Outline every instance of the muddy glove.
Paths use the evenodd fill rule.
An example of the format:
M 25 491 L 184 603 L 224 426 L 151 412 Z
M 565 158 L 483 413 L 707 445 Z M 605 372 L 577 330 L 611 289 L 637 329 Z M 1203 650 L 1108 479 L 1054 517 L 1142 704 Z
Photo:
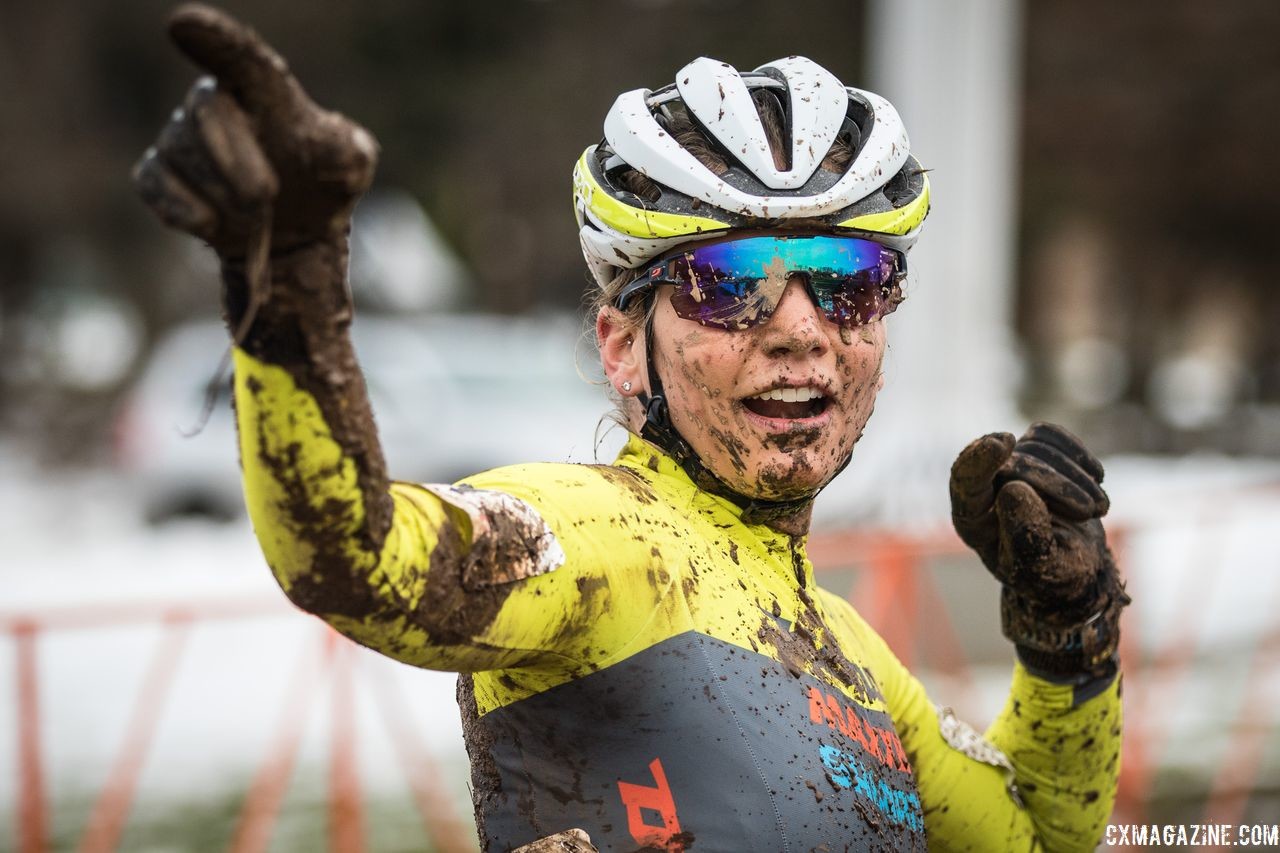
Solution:
M 554 835 L 548 836 L 515 849 L 512 853 L 598 853 L 597 848 L 592 844 L 588 835 L 584 830 L 574 828 Z
M 1077 676 L 1100 677 L 1114 672 L 1121 609 L 1128 603 L 1100 518 L 1109 510 L 1109 499 L 1102 489 L 1103 467 L 1077 438 L 1059 425 L 1036 423 L 1018 441 L 1009 433 L 988 434 L 967 445 L 953 464 L 950 481 L 953 527 L 1003 585 L 1001 607 L 1003 631 L 1014 643 L 1023 662 L 1034 673 L 1069 679 Z
M 269 328 L 282 313 L 297 315 L 318 301 L 331 320 L 349 321 L 350 308 L 345 283 L 347 236 L 352 208 L 372 181 L 378 145 L 369 133 L 340 114 L 320 109 L 305 93 L 281 57 L 252 30 L 214 8 L 191 3 L 176 10 L 169 20 L 169 33 L 180 50 L 210 75 L 199 79 L 134 170 L 134 183 L 147 204 L 166 223 L 206 240 L 222 259 L 226 316 L 239 342 L 248 335 L 247 349 L 260 356 L 271 330 L 250 331 L 259 309 L 272 302 L 272 310 L 259 317 Z M 293 341 L 294 357 L 301 342 Z

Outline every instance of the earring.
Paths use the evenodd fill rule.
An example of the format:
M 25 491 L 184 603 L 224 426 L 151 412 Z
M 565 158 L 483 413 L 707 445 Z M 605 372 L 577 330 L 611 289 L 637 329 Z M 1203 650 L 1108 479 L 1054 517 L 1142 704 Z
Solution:
M 629 393 L 633 387 L 631 381 L 623 381 L 621 388 L 624 393 Z

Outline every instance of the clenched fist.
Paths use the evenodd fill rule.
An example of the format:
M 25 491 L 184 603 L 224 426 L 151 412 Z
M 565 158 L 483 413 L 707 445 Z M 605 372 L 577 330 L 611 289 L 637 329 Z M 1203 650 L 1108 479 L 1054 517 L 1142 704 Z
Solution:
M 1100 520 L 1109 509 L 1109 499 L 1101 487 L 1104 474 L 1101 464 L 1074 435 L 1058 425 L 1036 423 L 1018 440 L 1008 433 L 989 434 L 973 441 L 960 453 L 952 468 L 950 483 L 953 525 L 964 542 L 976 551 L 988 569 L 1003 584 L 1002 617 L 1004 633 L 1016 643 L 1025 663 L 1054 675 L 1101 674 L 1110 665 L 1119 638 L 1119 611 L 1128 602 Z

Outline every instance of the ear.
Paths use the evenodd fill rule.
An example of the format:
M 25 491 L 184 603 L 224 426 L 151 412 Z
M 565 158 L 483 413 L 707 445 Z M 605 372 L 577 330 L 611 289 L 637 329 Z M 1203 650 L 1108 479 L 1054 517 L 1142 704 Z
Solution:
M 606 306 L 599 311 L 596 322 L 596 334 L 604 373 L 610 383 L 618 394 L 625 398 L 638 396 L 642 392 L 647 392 L 647 374 L 643 357 L 643 337 L 640 329 L 627 322 L 624 316 L 612 306 Z

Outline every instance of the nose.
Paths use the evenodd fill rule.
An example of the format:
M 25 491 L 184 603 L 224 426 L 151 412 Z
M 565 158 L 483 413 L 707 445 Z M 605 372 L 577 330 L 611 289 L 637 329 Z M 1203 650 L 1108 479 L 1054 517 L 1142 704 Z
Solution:
M 829 343 L 822 327 L 823 318 L 810 296 L 802 276 L 794 275 L 789 280 L 774 313 L 762 327 L 764 336 L 762 343 L 765 351 L 771 355 L 783 355 L 825 351 Z

